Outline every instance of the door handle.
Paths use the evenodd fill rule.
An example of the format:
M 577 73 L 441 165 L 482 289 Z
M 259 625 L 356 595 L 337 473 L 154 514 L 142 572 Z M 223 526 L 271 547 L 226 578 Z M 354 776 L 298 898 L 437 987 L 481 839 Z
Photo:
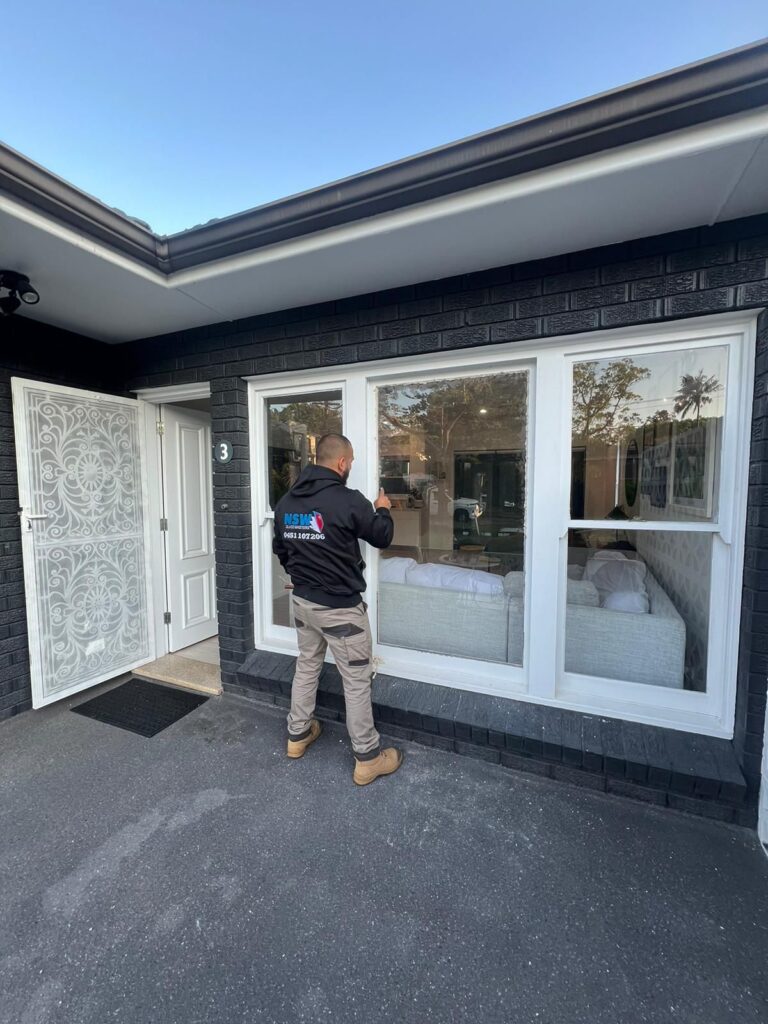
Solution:
M 19 516 L 23 516 L 27 521 L 27 529 L 28 535 L 32 530 L 32 524 L 35 519 L 47 519 L 48 517 L 44 512 L 40 515 L 35 515 L 31 512 L 24 512 L 23 510 L 19 510 Z
M 25 513 L 21 508 L 18 514 L 28 521 L 26 527 L 28 531 L 32 531 L 32 521 L 37 520 L 46 520 L 49 518 L 48 514 L 39 514 Z

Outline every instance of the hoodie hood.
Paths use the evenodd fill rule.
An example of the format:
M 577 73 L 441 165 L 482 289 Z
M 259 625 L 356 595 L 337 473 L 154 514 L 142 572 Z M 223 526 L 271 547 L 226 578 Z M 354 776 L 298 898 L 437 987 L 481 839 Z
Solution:
M 312 497 L 323 491 L 335 486 L 346 486 L 339 474 L 332 470 L 322 466 L 308 465 L 302 472 L 290 492 L 294 497 Z

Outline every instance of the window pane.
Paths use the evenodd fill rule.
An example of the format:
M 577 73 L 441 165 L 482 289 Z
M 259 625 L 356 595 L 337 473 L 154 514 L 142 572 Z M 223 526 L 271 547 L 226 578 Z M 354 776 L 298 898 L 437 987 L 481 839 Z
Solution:
M 280 498 L 289 490 L 305 466 L 314 462 L 317 442 L 325 433 L 342 433 L 342 392 L 338 390 L 309 395 L 289 396 L 267 399 L 269 493 L 270 505 L 273 509 Z
M 580 362 L 574 365 L 573 390 L 571 507 L 572 519 L 639 519 L 656 521 L 710 519 L 717 517 L 717 499 L 728 349 L 722 346 Z
M 276 626 L 293 627 L 292 617 L 291 596 L 293 587 L 290 578 L 281 565 L 276 555 L 272 552 L 271 560 L 272 621 Z M 270 530 L 273 536 L 273 524 Z
M 394 544 L 381 555 L 378 636 L 381 643 L 424 651 L 521 665 L 523 648 L 524 564 L 528 379 L 526 371 L 381 387 L 378 392 L 380 482 L 393 502 Z
M 689 532 L 573 529 L 569 532 L 565 659 L 566 671 L 597 677 L 705 692 L 709 617 L 712 534 Z

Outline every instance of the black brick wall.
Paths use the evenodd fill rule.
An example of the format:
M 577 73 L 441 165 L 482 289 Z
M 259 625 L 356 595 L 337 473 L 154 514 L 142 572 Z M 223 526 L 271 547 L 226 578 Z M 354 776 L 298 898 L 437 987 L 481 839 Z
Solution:
M 768 306 L 768 215 L 440 280 L 136 342 L 123 346 L 107 346 L 15 316 L 0 322 L 0 719 L 31 706 L 9 377 L 15 374 L 112 392 L 191 381 L 211 382 L 214 437 L 227 437 L 235 442 L 235 457 L 229 465 L 215 468 L 214 487 L 217 575 L 223 679 L 229 685 L 251 646 L 253 632 L 251 531 L 246 392 L 242 376 L 400 356 L 726 311 Z M 758 781 L 768 669 L 768 495 L 768 315 L 759 322 L 735 746 L 752 786 Z
M 114 362 L 109 346 L 17 316 L 0 319 L 0 720 L 31 707 L 28 645 L 18 502 L 18 492 L 10 378 L 18 376 L 113 392 L 116 388 L 112 375 Z
M 217 592 L 222 678 L 231 681 L 249 651 L 253 649 L 253 586 L 247 392 L 247 384 L 239 378 L 223 377 L 211 380 L 211 398 L 213 442 L 227 438 L 233 445 L 233 459 L 225 465 L 214 464 L 213 483 Z
M 745 774 L 752 787 L 759 783 L 766 705 L 766 680 L 768 676 L 768 310 L 758 318 L 756 353 L 756 375 L 754 392 L 748 504 L 745 544 L 745 558 L 739 657 L 739 667 L 734 742 Z
M 224 684 L 235 685 L 234 673 L 252 638 L 250 517 L 245 396 L 241 376 L 303 369 L 654 322 L 768 305 L 768 214 L 709 227 L 697 228 L 586 251 L 468 274 L 148 339 L 119 347 L 124 381 L 131 388 L 210 380 L 213 391 L 213 427 L 215 436 L 236 436 L 237 453 L 228 471 L 215 477 L 215 506 L 220 610 L 224 613 L 221 645 Z M 752 785 L 757 785 L 768 666 L 768 583 L 761 585 L 761 571 L 768 566 L 768 337 L 763 317 L 757 369 L 752 479 L 735 745 Z

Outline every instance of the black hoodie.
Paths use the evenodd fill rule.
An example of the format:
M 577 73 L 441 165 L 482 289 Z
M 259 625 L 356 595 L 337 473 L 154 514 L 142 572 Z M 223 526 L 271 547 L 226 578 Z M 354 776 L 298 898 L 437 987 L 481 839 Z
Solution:
M 388 509 L 376 509 L 359 491 L 348 489 L 340 475 L 329 468 L 309 465 L 303 470 L 294 486 L 279 501 L 275 509 L 273 551 L 291 578 L 296 596 L 328 607 L 346 608 L 358 605 L 366 585 L 363 575 L 365 566 L 357 540 L 361 539 L 378 548 L 387 548 L 392 542 L 394 525 Z

